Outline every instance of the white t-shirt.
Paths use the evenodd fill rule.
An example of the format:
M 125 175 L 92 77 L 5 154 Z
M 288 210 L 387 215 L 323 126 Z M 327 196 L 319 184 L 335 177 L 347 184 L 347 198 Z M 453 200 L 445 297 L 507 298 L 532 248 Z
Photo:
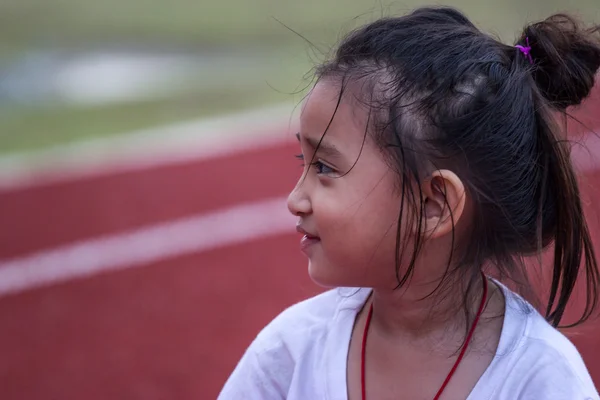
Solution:
M 347 356 L 351 334 L 357 313 L 362 308 L 370 293 L 370 289 L 334 289 L 294 305 L 283 312 L 261 331 L 245 353 L 220 393 L 218 400 L 271 400 L 277 399 L 300 400 L 347 400 Z M 562 334 L 547 323 L 543 317 L 521 298 L 501 285 L 506 302 L 504 321 L 498 347 L 495 357 L 466 400 L 600 400 L 599 395 L 579 353 L 571 342 Z

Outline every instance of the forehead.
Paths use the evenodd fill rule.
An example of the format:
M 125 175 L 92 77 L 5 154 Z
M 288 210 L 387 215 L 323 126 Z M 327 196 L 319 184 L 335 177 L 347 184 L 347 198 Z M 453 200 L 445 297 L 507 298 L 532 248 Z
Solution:
M 361 145 L 366 136 L 368 112 L 353 96 L 348 88 L 340 99 L 340 85 L 330 80 L 322 80 L 316 84 L 307 97 L 303 105 L 300 120 L 301 135 L 319 140 L 326 131 L 324 141 L 333 142 L 339 149 L 355 147 L 357 139 Z M 365 141 L 369 141 L 368 135 Z

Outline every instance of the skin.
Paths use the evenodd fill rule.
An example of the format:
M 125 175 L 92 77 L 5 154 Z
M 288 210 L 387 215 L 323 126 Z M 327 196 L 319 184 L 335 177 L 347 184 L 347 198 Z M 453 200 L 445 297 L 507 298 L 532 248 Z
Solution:
M 385 161 L 382 151 L 365 131 L 368 112 L 346 95 L 335 112 L 340 87 L 332 80 L 321 80 L 313 89 L 305 102 L 300 120 L 299 140 L 305 163 L 303 174 L 288 199 L 288 206 L 291 213 L 298 217 L 299 230 L 316 239 L 304 251 L 308 257 L 308 273 L 316 283 L 326 287 L 372 287 L 373 293 L 355 320 L 348 353 L 348 396 L 349 400 L 360 399 L 360 349 L 368 306 L 373 303 L 374 311 L 369 332 L 366 355 L 366 396 L 371 399 L 432 399 L 454 363 L 465 334 L 466 323 L 462 307 L 462 293 L 455 291 L 448 296 L 423 298 L 436 288 L 447 266 L 452 244 L 452 227 L 457 241 L 469 227 L 472 206 L 461 181 L 451 170 L 437 170 L 421 182 L 415 183 L 414 189 L 422 192 L 425 203 L 425 220 L 421 229 L 407 225 L 401 225 L 401 240 L 409 244 L 418 234 L 427 238 L 417 260 L 414 274 L 409 283 L 396 290 L 395 251 L 398 216 L 400 212 L 401 194 L 398 189 L 398 176 Z M 497 347 L 501 331 L 504 300 L 500 291 L 493 283 L 486 281 L 488 288 L 488 301 L 466 356 L 443 394 L 442 399 L 465 399 L 492 360 Z M 473 316 L 481 299 L 479 294 L 469 306 Z M 408 255 L 401 261 L 400 274 L 408 261 Z M 316 143 L 322 139 L 319 149 L 315 154 Z

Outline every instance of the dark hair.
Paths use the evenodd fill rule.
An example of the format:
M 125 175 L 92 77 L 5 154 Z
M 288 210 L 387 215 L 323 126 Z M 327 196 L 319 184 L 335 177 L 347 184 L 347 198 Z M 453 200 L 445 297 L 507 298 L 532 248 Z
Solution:
M 536 254 L 553 244 L 554 256 L 550 295 L 546 309 L 547 321 L 558 326 L 572 293 L 583 261 L 586 275 L 586 307 L 576 324 L 588 319 L 597 304 L 599 273 L 564 132 L 556 124 L 556 112 L 565 113 L 568 107 L 579 104 L 591 91 L 600 62 L 599 28 L 585 29 L 571 16 L 559 14 L 525 28 L 517 44 L 531 47 L 531 60 L 516 47 L 504 44 L 479 30 L 459 10 L 444 8 L 420 8 L 405 16 L 378 20 L 354 31 L 344 38 L 331 60 L 317 68 L 317 80 L 329 79 L 341 83 L 340 98 L 347 89 L 369 110 L 369 129 L 400 177 L 399 188 L 403 195 L 401 210 L 412 205 L 414 221 L 421 227 L 424 211 L 421 195 L 411 189 L 411 182 L 420 181 L 435 169 L 449 168 L 460 176 L 475 207 L 473 226 L 466 241 L 457 245 L 450 258 L 443 282 L 455 272 L 472 274 L 467 293 L 474 285 L 482 268 L 492 264 L 500 274 L 527 283 L 523 257 Z M 396 274 L 399 287 L 409 279 L 424 239 L 417 237 L 406 275 L 399 276 L 399 261 L 405 249 L 401 244 L 399 218 L 397 239 Z

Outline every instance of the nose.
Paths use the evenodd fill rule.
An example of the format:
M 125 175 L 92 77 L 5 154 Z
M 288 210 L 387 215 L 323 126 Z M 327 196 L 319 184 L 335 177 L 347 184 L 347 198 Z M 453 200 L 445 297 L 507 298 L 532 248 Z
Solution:
M 311 202 L 308 196 L 305 191 L 302 187 L 302 179 L 292 191 L 289 195 L 287 201 L 288 209 L 293 215 L 298 216 L 309 214 L 312 212 L 312 207 Z

